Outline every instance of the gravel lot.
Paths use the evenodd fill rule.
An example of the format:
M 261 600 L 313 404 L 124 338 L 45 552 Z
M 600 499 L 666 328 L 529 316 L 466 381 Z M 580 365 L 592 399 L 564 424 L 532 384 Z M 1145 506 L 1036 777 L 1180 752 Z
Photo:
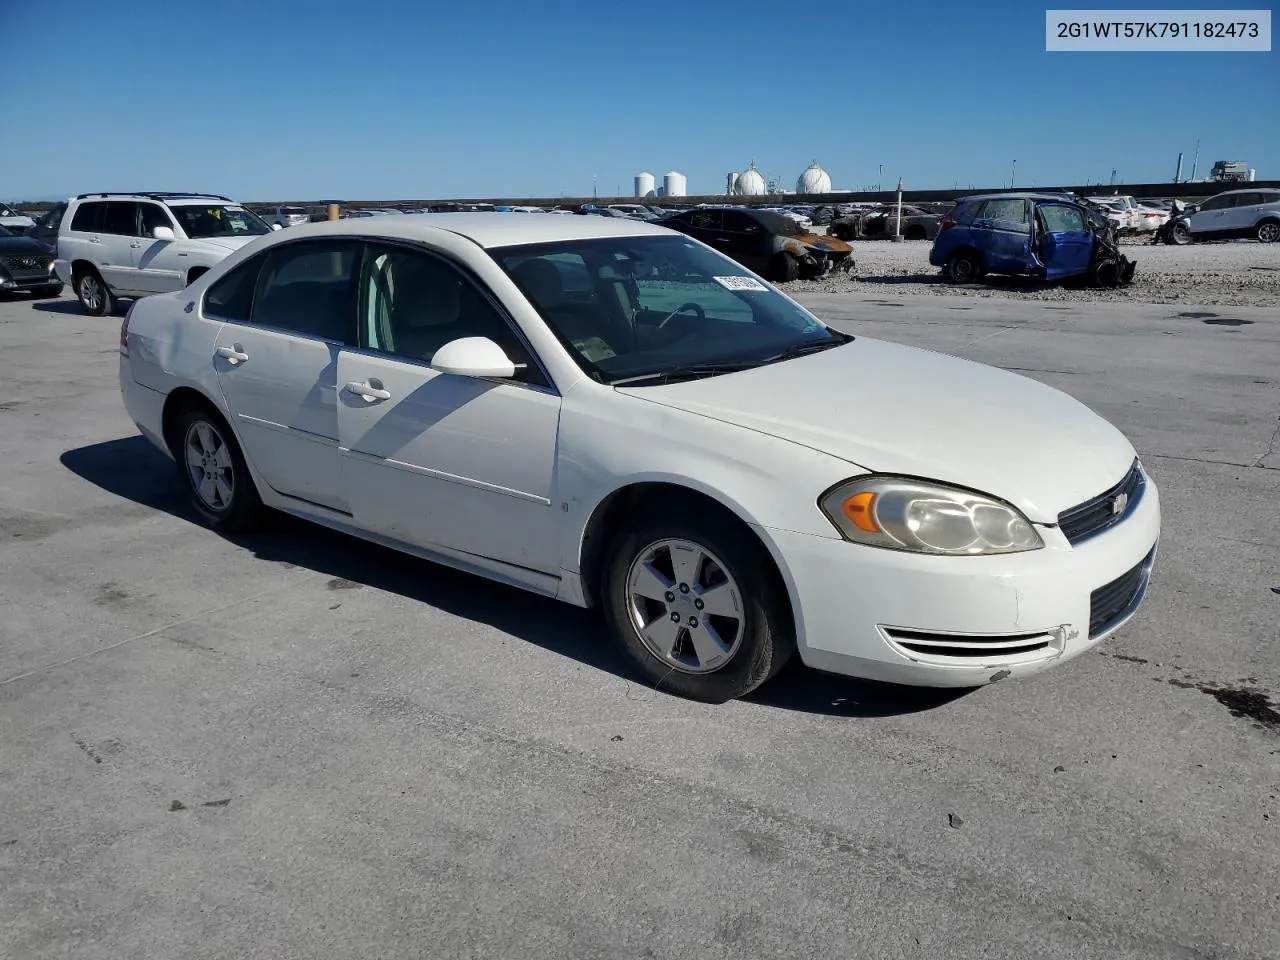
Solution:
M 295 522 L 230 540 L 195 524 L 170 464 L 138 436 L 121 409 L 116 379 L 119 318 L 88 319 L 71 300 L 0 306 L 0 867 L 0 957 L 16 960 L 221 960 L 318 958 L 911 957 L 953 960 L 1273 960 L 1280 955 L 1280 377 L 1280 318 L 1273 309 L 1027 303 L 1025 298 L 824 294 L 810 290 L 802 300 L 843 328 L 1004 366 L 1071 392 L 1127 431 L 1161 490 L 1166 525 L 1151 591 L 1141 615 L 1095 651 L 1031 681 L 996 684 L 966 695 L 882 687 L 790 668 L 746 701 L 708 707 L 638 686 L 589 614 Z
M 1070 289 L 1011 278 L 990 278 L 979 284 L 957 287 L 943 282 L 928 261 L 931 241 L 864 241 L 855 243 L 856 275 L 832 276 L 816 281 L 799 281 L 788 285 L 795 290 L 866 295 L 931 294 L 949 296 L 1016 297 L 1020 299 L 1056 302 L 1132 302 L 1272 307 L 1280 310 L 1280 245 L 1241 241 L 1175 246 L 1126 243 L 1121 247 L 1125 255 L 1139 262 L 1132 286 L 1122 289 Z

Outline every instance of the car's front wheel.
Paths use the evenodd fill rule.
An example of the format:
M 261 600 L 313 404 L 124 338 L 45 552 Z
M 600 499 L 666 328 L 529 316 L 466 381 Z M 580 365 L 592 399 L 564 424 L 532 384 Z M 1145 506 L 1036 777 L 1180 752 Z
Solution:
M 113 296 L 96 270 L 88 268 L 80 273 L 75 281 L 75 289 L 80 302 L 86 313 L 92 316 L 105 316 L 114 310 Z
M 1174 243 L 1180 245 L 1186 245 L 1191 243 L 1193 238 L 1191 232 L 1185 223 L 1175 223 L 1171 231 L 1171 236 Z
M 636 519 L 614 540 L 611 558 L 604 573 L 602 602 L 607 621 L 625 653 L 656 688 L 694 699 L 718 704 L 744 695 L 769 679 L 785 664 L 795 649 L 794 629 L 780 582 L 765 549 L 747 531 L 703 511 L 675 510 L 668 514 L 652 511 Z
M 175 459 L 195 509 L 205 523 L 213 529 L 225 532 L 244 530 L 253 526 L 262 511 L 262 504 L 235 438 L 220 417 L 199 407 L 187 410 L 181 417 L 173 434 L 175 441 Z

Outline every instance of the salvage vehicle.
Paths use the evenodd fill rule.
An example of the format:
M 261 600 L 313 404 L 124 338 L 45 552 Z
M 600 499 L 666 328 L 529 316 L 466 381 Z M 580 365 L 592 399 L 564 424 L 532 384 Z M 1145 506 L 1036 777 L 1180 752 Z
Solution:
M 744 208 L 700 207 L 660 220 L 661 225 L 693 237 L 724 253 L 760 275 L 779 282 L 790 282 L 799 278 L 812 279 L 834 271 L 846 272 L 854 269 L 853 250 L 849 244 L 836 238 L 819 236 L 808 232 L 789 217 L 767 210 Z
M 0 203 L 0 225 L 14 235 L 22 235 L 36 223 L 33 218 L 16 210 L 4 203 Z
M 896 205 L 886 205 L 880 208 L 858 211 L 835 220 L 830 227 L 830 233 L 839 238 L 848 241 L 859 239 L 888 239 L 894 235 L 897 213 Z M 932 240 L 938 235 L 941 216 L 926 211 L 921 208 L 904 204 L 902 208 L 901 233 L 906 240 Z
M 1242 238 L 1251 237 L 1265 243 L 1280 242 L 1280 189 L 1253 189 L 1228 191 L 1212 197 L 1187 211 L 1170 229 L 1174 243 L 1185 244 L 1201 240 Z
M 1123 433 L 1067 394 L 1016 373 L 831 328 L 776 288 L 705 244 L 657 225 L 627 219 L 456 215 L 320 222 L 268 234 L 238 250 L 186 289 L 135 301 L 120 329 L 119 383 L 128 417 L 174 464 L 197 517 L 217 531 L 251 529 L 268 507 L 413 555 L 599 612 L 636 673 L 665 692 L 717 703 L 743 695 L 777 673 L 792 655 L 823 671 L 924 686 L 971 687 L 1046 670 L 1089 651 L 1133 616 L 1147 591 L 1160 533 L 1159 494 Z
M 30 292 L 39 297 L 53 297 L 61 294 L 63 287 L 52 267 L 54 258 L 46 245 L 36 240 L 0 227 L 0 294 L 19 292 Z
M 973 283 L 987 274 L 1037 277 L 1051 282 L 1082 278 L 1100 286 L 1116 286 L 1131 282 L 1137 264 L 1119 252 L 1114 228 L 1094 209 L 1054 196 L 1028 193 L 981 195 L 960 199 L 943 220 L 930 253 L 930 264 L 941 267 L 944 278 L 953 283 Z

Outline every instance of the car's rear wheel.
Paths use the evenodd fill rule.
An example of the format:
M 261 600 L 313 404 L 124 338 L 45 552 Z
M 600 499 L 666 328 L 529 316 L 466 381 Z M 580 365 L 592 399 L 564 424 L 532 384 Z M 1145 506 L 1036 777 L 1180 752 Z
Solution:
M 982 272 L 981 258 L 975 250 L 960 250 L 954 252 L 948 258 L 943 268 L 944 277 L 951 283 L 968 283 L 975 282 L 981 278 Z
M 772 677 L 787 661 L 795 649 L 794 632 L 778 577 L 765 550 L 748 532 L 700 511 L 678 509 L 668 515 L 653 510 L 635 519 L 615 540 L 602 585 L 603 610 L 612 632 L 629 658 L 655 687 L 696 700 L 718 703 L 742 696 Z
M 775 255 L 773 262 L 772 279 L 778 282 L 791 282 L 799 278 L 800 272 L 799 262 L 790 254 L 782 252 Z
M 1280 221 L 1274 220 L 1265 220 L 1257 225 L 1256 230 L 1256 237 L 1259 242 L 1270 243 L 1280 241 Z
M 76 278 L 75 289 L 80 302 L 86 313 L 92 316 L 105 316 L 114 310 L 114 298 L 97 271 L 90 267 L 82 270 Z
M 1176 223 L 1172 228 L 1170 234 L 1172 239 L 1175 244 L 1182 245 L 1190 244 L 1193 238 L 1191 232 L 1185 223 Z
M 204 522 L 213 529 L 228 532 L 249 529 L 258 520 L 262 510 L 262 504 L 235 437 L 219 416 L 198 406 L 183 412 L 173 433 L 176 448 L 173 452 L 194 508 Z

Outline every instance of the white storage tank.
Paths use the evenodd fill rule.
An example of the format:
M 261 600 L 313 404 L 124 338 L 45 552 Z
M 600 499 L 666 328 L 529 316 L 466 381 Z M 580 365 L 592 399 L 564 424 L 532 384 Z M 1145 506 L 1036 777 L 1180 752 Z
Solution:
M 826 194 L 831 192 L 831 181 L 830 177 L 815 160 L 805 169 L 797 180 L 796 187 L 796 194 Z
M 752 162 L 748 169 L 738 174 L 735 183 L 734 194 L 748 196 L 762 196 L 766 194 L 766 182 Z
M 685 175 L 676 171 L 669 171 L 664 176 L 664 196 L 687 196 L 687 181 Z
M 652 197 L 655 192 L 655 178 L 651 173 L 645 172 L 641 172 L 634 177 L 634 196 L 638 198 Z
M 736 188 L 737 172 L 732 171 L 727 174 L 726 181 L 726 195 L 734 195 Z

